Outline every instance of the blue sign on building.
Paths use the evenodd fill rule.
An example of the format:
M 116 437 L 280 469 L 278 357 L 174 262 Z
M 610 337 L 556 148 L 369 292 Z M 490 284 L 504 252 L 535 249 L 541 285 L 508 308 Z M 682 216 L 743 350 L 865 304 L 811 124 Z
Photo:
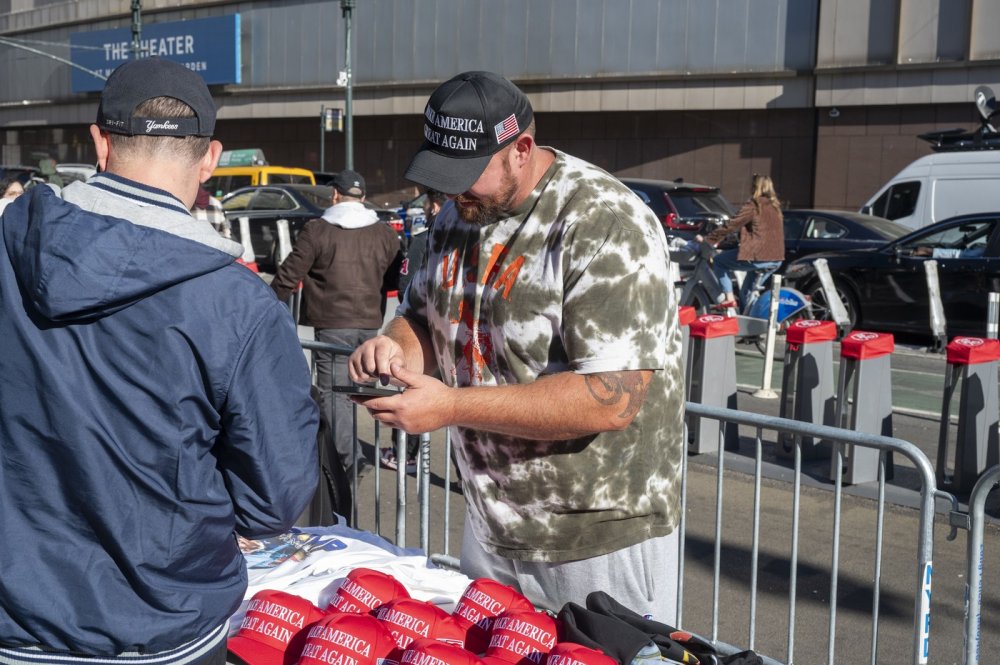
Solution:
M 240 83 L 240 14 L 226 16 L 143 25 L 140 41 L 141 57 L 157 55 L 174 60 L 201 74 L 208 84 Z M 107 76 L 118 66 L 130 58 L 132 34 L 130 28 L 115 29 L 70 34 L 71 58 L 73 63 Z M 100 91 L 104 86 L 104 80 L 72 67 L 71 82 L 73 92 Z

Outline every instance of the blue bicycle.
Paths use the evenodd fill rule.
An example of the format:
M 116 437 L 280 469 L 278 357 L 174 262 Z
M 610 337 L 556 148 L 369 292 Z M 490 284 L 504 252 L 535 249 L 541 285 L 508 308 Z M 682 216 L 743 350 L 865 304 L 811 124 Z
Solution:
M 712 270 L 711 261 L 717 250 L 706 243 L 689 242 L 671 250 L 670 255 L 680 269 L 682 278 L 679 304 L 693 306 L 699 314 L 721 313 L 717 306 L 724 294 L 718 279 Z M 744 279 L 754 279 L 747 302 L 741 302 L 734 314 L 739 321 L 738 338 L 754 342 L 763 353 L 772 297 L 771 290 L 765 287 L 777 269 L 748 272 Z M 778 299 L 777 322 L 781 330 L 789 323 L 800 318 L 812 318 L 809 300 L 801 292 L 789 287 L 780 287 Z

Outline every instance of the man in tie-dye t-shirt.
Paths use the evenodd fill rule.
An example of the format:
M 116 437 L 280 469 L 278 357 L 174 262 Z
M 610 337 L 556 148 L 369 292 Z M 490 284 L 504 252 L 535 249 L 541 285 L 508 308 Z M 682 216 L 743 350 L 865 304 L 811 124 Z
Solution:
M 618 180 L 591 164 L 535 143 L 535 123 L 529 99 L 508 80 L 487 72 L 466 72 L 440 85 L 425 106 L 424 143 L 406 173 L 411 181 L 449 194 L 454 202 L 430 231 L 426 259 L 416 273 L 396 316 L 376 338 L 359 347 L 350 358 L 352 380 L 392 382 L 407 388 L 401 395 L 364 400 L 376 420 L 416 433 L 450 426 L 468 508 L 461 558 L 462 571 L 471 577 L 489 577 L 515 586 L 540 607 L 557 610 L 569 600 L 583 605 L 588 592 L 603 589 L 633 609 L 670 623 L 675 617 L 677 535 L 682 445 L 683 388 L 678 326 L 665 237 L 654 214 Z

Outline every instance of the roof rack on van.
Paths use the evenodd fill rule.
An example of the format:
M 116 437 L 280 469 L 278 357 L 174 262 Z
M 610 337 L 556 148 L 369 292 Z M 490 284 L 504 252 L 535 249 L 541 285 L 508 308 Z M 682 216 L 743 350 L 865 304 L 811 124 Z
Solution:
M 932 149 L 937 152 L 988 150 L 1000 150 L 1000 134 L 994 126 L 991 121 L 1000 114 L 993 91 L 987 86 L 978 86 L 974 92 L 974 100 L 978 111 L 981 117 L 981 125 L 979 129 L 971 132 L 961 129 L 951 129 L 928 132 L 917 136 L 932 144 Z

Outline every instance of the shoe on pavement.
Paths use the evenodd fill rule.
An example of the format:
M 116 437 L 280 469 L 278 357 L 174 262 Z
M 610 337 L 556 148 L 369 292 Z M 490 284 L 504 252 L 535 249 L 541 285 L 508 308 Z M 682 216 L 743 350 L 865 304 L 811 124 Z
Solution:
M 380 449 L 380 463 L 383 468 L 394 470 L 398 470 L 398 464 L 394 449 L 389 447 L 384 447 Z M 406 462 L 406 473 L 411 474 L 416 472 L 417 464 L 415 458 L 408 458 Z

